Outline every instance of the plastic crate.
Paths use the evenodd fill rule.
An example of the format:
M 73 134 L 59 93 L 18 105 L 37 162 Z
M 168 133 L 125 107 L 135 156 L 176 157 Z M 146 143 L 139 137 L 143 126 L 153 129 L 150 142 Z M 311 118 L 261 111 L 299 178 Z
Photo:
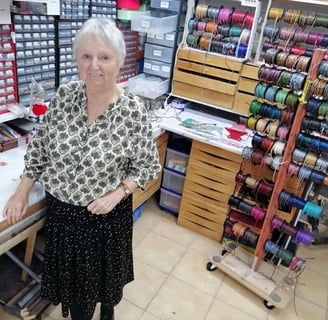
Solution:
M 170 191 L 163 188 L 161 188 L 160 199 L 160 208 L 173 214 L 177 216 L 179 211 L 181 200 L 181 195 L 179 195 L 175 193 Z
M 151 0 L 150 7 L 151 8 L 157 9 L 161 9 L 168 10 L 176 12 L 181 12 L 183 7 L 183 1 L 177 0 L 168 0 L 164 1 L 160 0 Z
M 163 34 L 175 31 L 177 26 L 178 19 L 178 15 L 170 15 L 166 12 L 150 11 L 136 11 L 131 18 L 131 30 L 148 33 L 148 32 L 156 34 Z
M 149 43 L 146 43 L 145 46 L 144 57 L 150 59 L 168 63 L 171 63 L 173 58 L 173 52 L 174 54 L 173 48 L 153 44 Z
M 185 175 L 178 173 L 175 172 L 168 169 L 164 168 L 163 173 L 162 187 L 164 187 L 164 188 L 172 191 L 179 194 L 182 194 L 185 179 Z
M 137 95 L 151 99 L 155 99 L 160 96 L 167 92 L 169 87 L 170 79 L 163 79 L 159 77 L 153 76 L 149 76 L 143 73 L 128 79 L 128 92 Z
M 187 169 L 189 157 L 189 155 L 169 148 L 167 148 L 165 164 L 165 167 L 175 171 L 181 173 L 185 174 Z
M 165 78 L 170 78 L 172 71 L 172 64 L 149 59 L 144 59 L 144 73 L 150 74 L 156 76 L 162 77 Z
M 142 215 L 143 210 L 145 206 L 145 203 L 144 203 L 141 205 L 136 209 L 135 210 L 133 213 L 133 222 L 136 222 Z
M 171 33 L 161 34 L 163 35 L 158 34 L 148 33 L 147 34 L 146 42 L 158 45 L 161 45 L 174 48 L 176 42 L 175 42 L 177 34 L 176 32 L 169 32 Z

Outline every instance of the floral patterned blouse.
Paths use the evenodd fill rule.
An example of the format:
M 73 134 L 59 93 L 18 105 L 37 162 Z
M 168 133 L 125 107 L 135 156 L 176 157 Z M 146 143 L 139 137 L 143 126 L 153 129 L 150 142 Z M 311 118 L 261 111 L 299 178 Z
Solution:
M 85 206 L 96 198 L 101 196 L 116 188 L 121 180 L 128 178 L 134 180 L 142 190 L 149 181 L 156 178 L 161 169 L 157 148 L 152 135 L 151 124 L 148 120 L 147 111 L 138 97 L 128 94 L 124 89 L 116 103 L 110 104 L 107 110 L 90 125 L 87 124 L 86 97 L 84 83 L 80 81 L 75 81 L 60 86 L 50 103 L 42 125 L 28 147 L 24 158 L 25 162 L 24 174 L 30 178 L 41 183 L 50 194 L 62 201 L 76 205 Z

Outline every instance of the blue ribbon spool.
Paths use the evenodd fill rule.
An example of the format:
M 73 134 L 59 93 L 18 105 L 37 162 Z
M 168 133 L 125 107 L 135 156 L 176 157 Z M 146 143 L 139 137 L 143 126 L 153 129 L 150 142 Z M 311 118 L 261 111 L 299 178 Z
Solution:
M 322 207 L 313 203 L 309 201 L 307 201 L 303 209 L 303 213 L 311 217 L 317 218 L 317 219 L 319 218 L 321 213 L 323 209 Z

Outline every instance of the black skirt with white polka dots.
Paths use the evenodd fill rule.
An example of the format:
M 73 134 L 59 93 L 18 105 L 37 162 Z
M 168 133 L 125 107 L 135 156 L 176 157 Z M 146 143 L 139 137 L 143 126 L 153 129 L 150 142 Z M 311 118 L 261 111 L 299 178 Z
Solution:
M 122 299 L 123 287 L 134 279 L 132 248 L 132 231 L 133 227 L 132 206 L 132 197 L 122 201 L 109 213 L 105 215 L 95 215 L 87 211 L 86 207 L 76 206 L 62 202 L 47 193 L 47 211 L 45 229 L 45 251 L 44 268 L 42 277 L 41 296 L 56 305 L 61 303 L 63 317 L 68 317 L 69 309 L 73 302 L 79 304 L 86 315 L 86 319 L 92 319 L 97 302 L 115 306 Z

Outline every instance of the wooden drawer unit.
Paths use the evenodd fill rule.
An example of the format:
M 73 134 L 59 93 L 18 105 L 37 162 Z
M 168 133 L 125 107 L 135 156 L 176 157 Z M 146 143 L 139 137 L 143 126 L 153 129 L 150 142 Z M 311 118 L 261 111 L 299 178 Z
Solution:
M 249 113 L 249 107 L 251 102 L 254 98 L 254 94 L 255 88 L 259 81 L 258 78 L 258 70 L 259 66 L 251 64 L 244 64 L 241 69 L 240 76 L 237 86 L 237 91 L 234 100 L 233 105 L 233 109 L 239 113 L 246 115 L 250 114 Z
M 234 189 L 235 181 L 235 177 L 240 168 L 241 156 L 213 146 L 193 140 L 183 192 L 178 219 L 178 224 L 182 225 L 197 232 L 213 239 L 220 240 L 223 232 L 223 224 L 227 214 L 228 200 Z
M 229 109 L 233 107 L 234 96 L 236 92 L 242 63 L 238 61 L 230 60 L 226 57 L 191 49 L 179 48 L 177 54 L 177 58 L 174 69 L 172 88 L 174 95 L 184 97 L 199 102 Z
M 147 186 L 146 190 L 143 191 L 139 189 L 133 193 L 133 210 L 135 210 L 154 194 L 156 191 L 160 189 L 162 177 L 163 169 L 156 180 L 150 182 Z M 164 166 L 165 157 L 168 139 L 168 133 L 166 132 L 156 138 L 156 142 L 162 167 L 163 168 Z

